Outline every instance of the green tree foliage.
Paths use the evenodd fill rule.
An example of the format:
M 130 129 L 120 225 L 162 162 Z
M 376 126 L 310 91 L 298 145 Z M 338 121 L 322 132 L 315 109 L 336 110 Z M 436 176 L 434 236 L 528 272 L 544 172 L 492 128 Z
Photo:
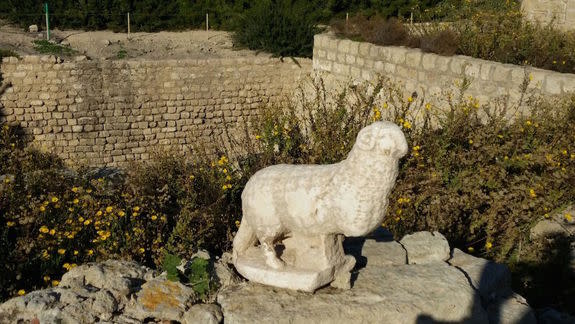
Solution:
M 120 31 L 127 29 L 127 13 L 130 12 L 133 31 L 174 30 L 205 27 L 205 15 L 209 13 L 210 27 L 220 29 L 230 29 L 237 24 L 238 18 L 247 11 L 262 5 L 266 1 L 230 0 L 2 0 L 0 4 L 0 18 L 5 18 L 24 27 L 33 24 L 44 26 L 44 3 L 47 2 L 49 6 L 51 25 L 58 28 L 81 28 L 90 30 L 109 29 Z M 271 1 L 285 4 L 294 9 L 306 6 L 306 16 L 311 15 L 325 22 L 338 15 L 342 16 L 346 13 L 362 12 L 369 15 L 376 14 L 387 16 L 409 16 L 410 12 L 424 9 L 439 3 L 439 0 L 330 0 L 326 1 L 314 0 L 310 1 L 291 0 L 287 1 Z
M 313 49 L 313 35 L 318 32 L 317 24 L 319 17 L 318 11 L 313 9 L 317 7 L 307 1 L 275 0 L 261 0 L 239 17 L 236 28 L 235 39 L 238 43 L 254 50 L 263 50 L 281 56 L 303 56 L 310 57 Z

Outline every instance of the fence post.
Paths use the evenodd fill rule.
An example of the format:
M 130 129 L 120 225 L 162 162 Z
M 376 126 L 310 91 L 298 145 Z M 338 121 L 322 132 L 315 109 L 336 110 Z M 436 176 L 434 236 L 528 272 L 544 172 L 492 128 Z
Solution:
M 49 13 L 48 4 L 47 1 L 44 5 L 45 12 L 46 24 L 46 28 L 47 32 L 46 35 L 48 42 L 50 39 L 50 35 L 49 18 Z
M 206 31 L 208 31 L 209 27 L 209 15 L 210 14 L 206 13 Z
M 127 16 L 128 33 L 128 38 L 130 35 L 130 14 L 128 11 Z

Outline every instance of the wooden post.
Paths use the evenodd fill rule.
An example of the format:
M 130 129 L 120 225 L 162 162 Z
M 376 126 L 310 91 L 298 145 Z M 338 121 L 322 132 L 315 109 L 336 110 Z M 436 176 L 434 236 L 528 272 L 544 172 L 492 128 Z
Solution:
M 210 14 L 206 13 L 206 31 L 210 30 L 209 29 L 209 15 Z
M 127 16 L 128 32 L 128 38 L 130 35 L 131 30 L 130 21 L 130 14 L 128 11 Z

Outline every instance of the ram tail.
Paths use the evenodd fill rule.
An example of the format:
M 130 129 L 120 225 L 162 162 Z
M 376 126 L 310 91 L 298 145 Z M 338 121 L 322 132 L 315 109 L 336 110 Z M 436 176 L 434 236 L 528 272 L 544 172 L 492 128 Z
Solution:
M 235 265 L 238 255 L 244 252 L 249 248 L 253 246 L 257 242 L 257 238 L 253 229 L 248 223 L 244 221 L 245 222 L 241 222 L 240 226 L 234 238 L 233 243 L 233 255 L 232 260 Z

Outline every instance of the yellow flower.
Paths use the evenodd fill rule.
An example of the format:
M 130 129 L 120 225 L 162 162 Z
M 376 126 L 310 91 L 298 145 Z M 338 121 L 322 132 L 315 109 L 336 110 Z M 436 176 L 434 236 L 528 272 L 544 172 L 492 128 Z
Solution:
M 106 207 L 105 211 L 108 213 L 111 213 L 113 211 L 113 207 L 111 206 L 107 206 L 109 207 Z
M 75 198 L 73 201 L 74 204 L 78 204 L 79 203 L 79 199 Z
M 125 212 L 121 210 L 118 212 L 118 216 L 122 217 L 125 216 Z
M 26 291 L 23 289 L 19 289 L 21 290 L 18 290 L 17 294 L 20 296 L 22 296 L 26 294 Z
M 132 214 L 133 217 L 137 217 L 139 214 L 140 213 L 134 212 Z
M 152 215 L 151 218 L 153 221 L 157 220 L 157 216 L 156 215 Z
M 7 184 L 9 184 L 11 180 L 10 181 L 10 177 L 9 179 L 8 177 L 4 179 L 4 182 Z
M 51 202 L 54 203 L 56 203 L 60 200 L 58 198 L 54 196 L 54 197 L 51 198 Z
M 72 192 L 76 193 L 80 190 L 79 189 L 78 187 L 74 187 L 70 190 L 72 190 Z
M 49 231 L 48 227 L 43 225 L 39 230 L 41 233 L 49 233 L 50 229 Z
M 229 181 L 232 180 L 231 176 L 227 175 L 225 179 L 227 180 L 225 181 Z
M 49 259 L 50 257 L 50 256 L 47 250 L 42 250 L 42 258 L 45 259 Z
M 550 217 L 548 213 L 545 213 L 544 216 L 544 218 L 548 219 Z
M 163 215 L 160 217 L 161 221 L 166 222 L 167 221 L 167 217 Z
M 410 98 L 409 96 L 407 100 L 409 103 L 413 102 L 413 98 L 410 96 Z
M 493 245 L 492 244 L 492 243 L 488 241 L 485 245 L 485 247 L 487 250 L 491 249 Z
M 92 193 L 92 189 L 87 189 L 86 192 L 87 193 L 89 194 Z
M 92 254 L 93 256 L 93 252 L 94 253 L 92 249 L 89 249 L 87 252 L 87 254 L 91 256 Z
M 83 217 L 79 217 L 78 220 L 80 222 L 84 222 L 85 219 Z
M 529 193 L 530 197 L 535 198 L 537 195 L 534 189 L 531 188 L 529 191 Z
M 39 209 L 42 213 L 43 212 L 47 209 L 43 206 L 40 206 Z
M 229 171 L 225 168 L 221 170 L 223 171 L 222 172 L 225 174 L 229 173 L 227 172 Z
M 388 105 L 386 101 L 383 105 L 383 109 L 387 109 L 388 107 Z
M 79 251 L 75 250 L 74 249 L 73 254 L 75 256 L 79 254 Z
M 238 227 L 239 228 L 241 223 L 239 222 L 241 221 L 237 220 L 235 222 L 236 227 Z
M 52 286 L 58 286 L 60 282 L 57 280 L 52 280 Z
M 99 210 L 96 212 L 96 216 L 100 216 L 104 213 L 100 210 Z
M 90 219 L 88 219 L 84 221 L 83 224 L 87 226 L 88 225 L 92 222 Z
M 145 249 L 141 247 L 141 248 L 138 249 L 139 254 L 140 253 L 144 253 L 145 251 Z
M 68 263 L 64 263 L 62 267 L 67 270 L 70 270 L 71 268 L 70 264 Z
M 468 249 L 468 252 L 473 253 L 475 251 L 474 248 L 475 247 L 468 247 L 467 251 Z
M 571 214 L 567 213 L 564 216 L 565 220 L 568 222 L 572 222 L 573 218 Z
M 430 103 L 426 103 L 425 108 L 426 110 L 430 110 L 431 108 L 431 104 Z
M 528 126 L 531 126 L 532 124 L 533 123 L 529 120 L 528 120 L 524 123 Z
M 472 139 L 469 139 L 468 143 L 471 144 L 473 144 L 474 143 Z
M 406 120 L 403 123 L 403 127 L 407 129 L 411 129 L 412 126 L 410 122 Z
M 529 74 L 529 80 L 532 81 L 533 79 L 533 75 L 531 74 Z
M 51 276 L 45 275 L 43 278 L 44 281 L 46 282 L 50 281 L 51 278 L 49 277 Z
M 140 208 L 139 206 L 135 206 L 134 208 L 133 206 L 133 210 L 136 212 L 137 212 L 141 209 Z
M 8 221 L 6 224 L 7 227 L 11 227 L 15 226 L 16 223 L 12 221 Z
M 192 173 L 189 177 L 190 180 L 194 180 L 195 178 L 195 177 Z
M 262 137 L 260 135 L 256 135 L 255 138 L 256 140 L 260 140 Z
M 58 254 L 62 255 L 65 254 L 66 250 L 61 248 L 57 250 Z
M 563 155 L 567 155 L 568 153 L 568 151 L 567 150 L 563 150 L 562 153 Z
M 53 236 L 53 234 L 54 236 L 56 232 L 55 229 L 51 229 L 49 232 L 49 234 Z

